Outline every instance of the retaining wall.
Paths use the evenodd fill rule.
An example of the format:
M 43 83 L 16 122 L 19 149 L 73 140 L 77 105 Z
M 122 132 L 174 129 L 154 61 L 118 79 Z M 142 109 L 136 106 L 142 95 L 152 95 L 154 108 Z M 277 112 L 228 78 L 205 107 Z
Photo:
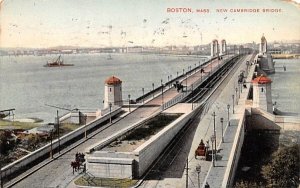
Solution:
M 144 122 L 150 118 L 148 118 L 132 126 L 117 133 L 87 149 L 86 152 L 87 167 L 87 171 L 97 177 L 114 178 L 132 178 L 141 177 L 151 165 L 179 131 L 192 117 L 197 111 L 197 109 L 189 113 L 184 114 L 163 129 L 158 133 L 152 137 L 132 152 L 124 152 L 102 151 L 94 151 L 100 149 L 113 141 L 130 130 L 140 125 Z M 131 169 L 130 173 L 128 169 Z M 157 115 L 156 113 L 153 117 Z

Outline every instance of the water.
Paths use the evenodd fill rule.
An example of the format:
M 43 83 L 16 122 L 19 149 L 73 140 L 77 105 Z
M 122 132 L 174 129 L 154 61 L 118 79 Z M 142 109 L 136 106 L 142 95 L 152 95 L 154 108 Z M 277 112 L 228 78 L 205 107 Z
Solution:
M 155 87 L 160 85 L 160 80 L 167 81 L 167 76 L 172 75 L 173 79 L 177 73 L 182 74 L 182 69 L 187 70 L 189 65 L 193 67 L 198 64 L 201 58 L 170 56 L 149 55 L 127 54 L 112 54 L 112 60 L 108 60 L 108 54 L 68 55 L 64 56 L 65 63 L 71 63 L 75 65 L 70 67 L 57 67 L 47 68 L 42 66 L 47 62 L 58 57 L 56 56 L 30 56 L 8 57 L 1 57 L 0 68 L 0 110 L 12 108 L 16 108 L 16 118 L 29 118 L 33 117 L 42 119 L 46 122 L 53 122 L 56 114 L 56 109 L 44 105 L 49 104 L 70 109 L 79 108 L 91 108 L 100 109 L 103 107 L 104 85 L 104 80 L 109 76 L 114 75 L 120 78 L 123 82 L 123 100 L 127 99 L 129 93 L 133 99 L 142 95 L 142 88 L 145 87 L 145 93 L 152 89 L 152 83 L 154 83 Z M 281 111 L 299 113 L 300 111 L 300 90 L 299 86 L 300 74 L 300 59 L 293 59 L 291 60 L 276 60 L 276 73 L 269 76 L 272 80 L 272 90 L 273 102 L 277 101 L 277 106 Z M 282 70 L 283 65 L 287 66 L 287 71 Z M 67 111 L 60 110 L 60 114 L 66 113 Z
M 123 99 L 126 100 L 129 93 L 132 99 L 139 97 L 142 93 L 142 88 L 144 88 L 146 93 L 152 89 L 152 82 L 156 87 L 160 85 L 162 78 L 165 83 L 168 79 L 168 75 L 176 76 L 178 71 L 181 75 L 183 69 L 187 70 L 189 66 L 194 67 L 199 64 L 200 58 L 156 55 L 122 54 L 112 54 L 112 60 L 108 60 L 108 54 L 94 54 L 76 55 L 65 55 L 63 58 L 65 63 L 75 64 L 74 66 L 66 67 L 42 67 L 46 62 L 57 58 L 57 56 L 29 56 L 7 57 L 1 57 L 0 68 L 0 110 L 12 108 L 16 108 L 15 115 L 16 118 L 38 118 L 42 119 L 46 122 L 53 122 L 57 109 L 46 106 L 48 104 L 70 109 L 79 108 L 89 108 L 100 109 L 103 107 L 104 85 L 104 80 L 109 76 L 114 75 L 118 77 L 123 81 L 122 85 L 123 89 Z M 60 114 L 66 113 L 67 111 L 60 110 Z
M 272 96 L 273 104 L 276 100 L 278 109 L 284 112 L 287 112 L 298 113 L 299 116 L 300 110 L 300 59 L 289 59 L 279 60 L 275 59 L 275 67 L 276 73 L 270 76 L 273 82 L 272 83 Z M 285 72 L 282 67 L 285 65 L 288 68 Z

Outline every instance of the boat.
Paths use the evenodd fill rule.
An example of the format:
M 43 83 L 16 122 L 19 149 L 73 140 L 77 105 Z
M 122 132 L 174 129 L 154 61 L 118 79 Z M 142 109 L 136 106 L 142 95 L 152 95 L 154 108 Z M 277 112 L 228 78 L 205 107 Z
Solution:
M 107 60 L 112 60 L 113 59 L 110 53 L 107 58 Z
M 48 62 L 43 66 L 46 67 L 53 67 L 68 66 L 74 66 L 74 64 L 65 64 L 62 59 L 60 54 L 59 57 L 54 61 L 50 63 Z

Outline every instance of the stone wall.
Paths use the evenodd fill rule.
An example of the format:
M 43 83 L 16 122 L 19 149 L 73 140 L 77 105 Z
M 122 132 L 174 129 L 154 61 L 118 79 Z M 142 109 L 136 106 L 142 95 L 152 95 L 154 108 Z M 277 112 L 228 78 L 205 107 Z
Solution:
M 194 110 L 192 113 L 186 114 L 179 118 L 171 124 L 166 127 L 156 135 L 150 139 L 134 151 L 135 154 L 139 156 L 138 159 L 137 163 L 138 166 L 136 174 L 138 177 L 142 176 L 154 161 L 170 142 L 179 131 L 187 122 L 193 115 L 195 112 Z

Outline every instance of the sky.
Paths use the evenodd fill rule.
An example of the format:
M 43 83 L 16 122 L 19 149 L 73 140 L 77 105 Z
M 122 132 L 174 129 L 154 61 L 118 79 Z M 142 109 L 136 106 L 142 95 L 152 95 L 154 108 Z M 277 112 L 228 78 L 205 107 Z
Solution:
M 61 46 L 102 47 L 143 45 L 147 46 L 190 45 L 208 44 L 214 39 L 225 39 L 228 44 L 239 44 L 251 42 L 258 42 L 263 34 L 268 41 L 300 40 L 300 0 L 291 1 L 285 0 L 5 0 L 1 1 L 0 17 L 0 47 L 26 47 L 39 48 Z M 193 12 L 167 12 L 167 8 L 190 8 Z M 257 13 L 249 12 L 230 12 L 236 9 L 260 9 Z M 263 12 L 263 9 L 275 9 L 281 12 Z M 197 9 L 207 10 L 210 12 L 196 12 Z M 227 12 L 217 12 L 217 9 L 227 10 Z

